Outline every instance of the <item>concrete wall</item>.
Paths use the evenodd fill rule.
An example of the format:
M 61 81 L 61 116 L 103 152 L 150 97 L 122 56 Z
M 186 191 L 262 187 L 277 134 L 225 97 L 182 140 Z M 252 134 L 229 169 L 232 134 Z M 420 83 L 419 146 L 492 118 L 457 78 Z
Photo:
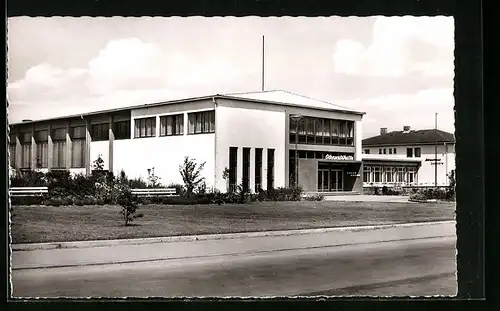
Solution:
M 299 159 L 298 163 L 299 171 L 299 184 L 305 192 L 315 192 L 318 190 L 317 187 L 318 181 L 317 183 L 318 178 L 317 173 L 318 175 L 318 162 L 314 160 L 310 159 Z
M 105 140 L 107 141 L 94 141 L 90 143 L 90 162 L 91 170 L 95 169 L 94 168 L 94 161 L 97 160 L 98 156 L 100 155 L 104 162 L 103 165 L 103 169 L 108 171 L 109 167 L 109 141 Z
M 238 147 L 238 159 L 237 182 L 240 185 L 242 181 L 242 169 L 243 163 L 242 153 L 244 147 L 251 148 L 250 187 L 253 191 L 255 182 L 254 161 L 255 148 L 263 148 L 263 157 L 262 188 L 267 190 L 267 148 L 275 149 L 274 182 L 275 188 L 285 186 L 286 174 L 285 176 L 286 158 L 287 152 L 285 147 L 285 143 L 288 139 L 288 135 L 285 131 L 286 117 L 284 108 L 277 106 L 265 105 L 249 102 L 244 102 L 217 99 L 216 118 L 216 155 L 215 172 L 216 188 L 221 191 L 226 190 L 226 183 L 222 177 L 222 173 L 225 167 L 229 168 L 229 147 Z
M 131 133 L 133 138 L 134 118 L 151 117 L 156 117 L 156 137 L 134 138 L 114 141 L 113 152 L 114 173 L 118 174 L 123 169 L 129 178 L 135 178 L 140 177 L 147 180 L 148 170 L 154 168 L 154 174 L 160 178 L 160 182 L 165 185 L 172 183 L 183 183 L 179 171 L 179 167 L 187 156 L 199 163 L 206 162 L 202 173 L 208 188 L 212 188 L 214 184 L 214 175 L 215 133 L 188 135 L 187 113 L 214 109 L 213 101 L 198 101 L 179 104 L 137 109 L 131 110 Z M 184 135 L 176 136 L 159 136 L 160 130 L 160 116 L 180 113 L 184 113 Z
M 206 134 L 160 137 L 144 138 L 140 138 L 125 140 L 115 140 L 114 145 L 114 173 L 117 174 L 123 169 L 129 178 L 135 178 L 140 177 L 144 179 L 148 177 L 148 169 L 154 168 L 155 175 L 160 177 L 160 182 L 165 185 L 172 183 L 179 183 L 183 184 L 181 176 L 179 172 L 179 167 L 184 160 L 185 155 L 195 159 L 197 163 L 206 162 L 202 175 L 206 178 L 207 187 L 212 187 L 213 183 L 214 151 L 214 133 Z

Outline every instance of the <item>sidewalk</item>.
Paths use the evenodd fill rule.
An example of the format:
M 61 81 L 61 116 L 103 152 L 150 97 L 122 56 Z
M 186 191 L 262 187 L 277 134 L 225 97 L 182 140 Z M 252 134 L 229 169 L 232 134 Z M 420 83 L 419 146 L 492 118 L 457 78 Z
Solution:
M 442 222 L 377 226 L 346 228 L 330 228 L 322 229 L 282 231 L 276 234 L 258 233 L 199 236 L 165 238 L 156 239 L 128 240 L 113 244 L 108 241 L 103 241 L 100 246 L 98 242 L 73 242 L 73 248 L 64 248 L 36 249 L 36 245 L 32 245 L 32 250 L 21 250 L 23 245 L 12 245 L 12 269 L 25 269 L 125 263 L 161 260 L 237 255 L 299 249 L 402 240 L 420 239 L 447 236 L 455 236 L 455 221 Z M 30 249 L 26 244 L 24 249 Z
M 325 199 L 327 201 L 333 201 L 356 202 L 375 202 L 398 203 L 414 203 L 407 200 L 410 198 L 407 196 L 392 196 L 386 195 L 388 196 L 376 195 L 340 195 L 338 196 L 326 196 Z

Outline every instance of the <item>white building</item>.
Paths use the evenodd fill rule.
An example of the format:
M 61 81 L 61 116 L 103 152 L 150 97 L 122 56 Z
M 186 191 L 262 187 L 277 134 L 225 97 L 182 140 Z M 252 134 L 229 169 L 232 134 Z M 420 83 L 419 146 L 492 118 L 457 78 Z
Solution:
M 405 126 L 402 131 L 393 131 L 388 133 L 386 128 L 382 128 L 380 135 L 363 140 L 363 155 L 364 175 L 363 180 L 365 185 L 386 185 L 395 184 L 430 186 L 434 186 L 437 178 L 437 186 L 447 186 L 449 182 L 449 176 L 455 168 L 455 140 L 453 134 L 434 129 L 412 130 L 409 126 Z
M 89 113 L 45 120 L 27 120 L 10 126 L 10 166 L 21 171 L 37 167 L 43 170 L 65 169 L 75 173 L 91 173 L 93 163 L 100 155 L 104 162 L 104 169 L 111 171 L 116 175 L 123 169 L 130 178 L 147 178 L 152 169 L 163 184 L 183 183 L 178 169 L 186 156 L 205 163 L 203 172 L 208 187 L 224 191 L 229 187 L 241 184 L 253 191 L 259 188 L 265 189 L 289 186 L 295 175 L 295 146 L 298 151 L 299 184 L 311 192 L 362 191 L 361 164 L 362 117 L 364 113 L 284 91 L 261 92 L 207 96 Z M 297 125 L 291 119 L 291 115 L 301 115 L 301 120 Z M 223 171 L 229 168 L 229 181 L 224 180 Z

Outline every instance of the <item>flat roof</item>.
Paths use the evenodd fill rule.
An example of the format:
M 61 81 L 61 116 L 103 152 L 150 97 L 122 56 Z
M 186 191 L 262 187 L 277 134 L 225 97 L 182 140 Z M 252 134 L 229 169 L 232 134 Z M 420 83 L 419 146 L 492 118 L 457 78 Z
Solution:
M 260 103 L 313 109 L 344 113 L 349 114 L 364 115 L 365 112 L 356 111 L 340 106 L 317 100 L 304 96 L 285 91 L 277 90 L 270 91 L 247 93 L 235 93 L 223 95 L 219 94 L 197 97 L 188 98 L 138 105 L 109 109 L 83 113 L 69 115 L 51 118 L 39 119 L 12 123 L 9 125 L 19 125 L 73 118 L 78 118 L 95 115 L 122 112 L 137 109 L 191 102 L 203 100 L 208 100 L 223 99 L 245 101 L 256 102 Z

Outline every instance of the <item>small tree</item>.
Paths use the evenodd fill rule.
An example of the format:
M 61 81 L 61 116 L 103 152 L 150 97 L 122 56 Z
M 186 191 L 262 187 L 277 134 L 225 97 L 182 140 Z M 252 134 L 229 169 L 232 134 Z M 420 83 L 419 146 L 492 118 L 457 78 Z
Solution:
M 194 160 L 189 158 L 190 157 L 185 157 L 183 164 L 179 166 L 179 171 L 182 177 L 186 190 L 186 195 L 191 195 L 196 188 L 203 182 L 204 182 L 205 178 L 201 177 L 201 173 L 204 167 L 205 163 L 197 164 Z
M 125 226 L 128 226 L 130 222 L 132 222 L 135 218 L 139 218 L 143 217 L 143 214 L 137 214 L 138 204 L 136 195 L 133 195 L 129 187 L 124 184 L 118 185 L 119 189 L 119 193 L 118 195 L 117 202 L 122 208 L 121 213 L 123 217 Z

